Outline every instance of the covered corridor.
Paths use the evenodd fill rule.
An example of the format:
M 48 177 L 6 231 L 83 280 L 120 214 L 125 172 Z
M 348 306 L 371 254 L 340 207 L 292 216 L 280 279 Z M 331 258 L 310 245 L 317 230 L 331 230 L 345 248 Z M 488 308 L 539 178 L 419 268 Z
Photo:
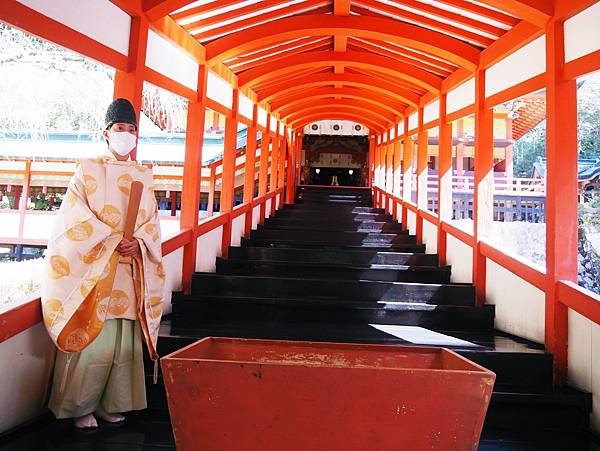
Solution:
M 498 377 L 480 449 L 600 449 L 600 297 L 578 283 L 578 79 L 600 69 L 599 1 L 527 0 L 356 1 L 88 0 L 74 5 L 70 1 L 6 0 L 0 3 L 0 21 L 115 69 L 113 97 L 130 98 L 139 115 L 143 109 L 144 83 L 150 83 L 185 99 L 187 113 L 180 174 L 169 168 L 155 183 L 176 177 L 181 194 L 172 198 L 173 217 L 162 231 L 167 303 L 159 347 L 161 357 L 200 337 L 213 336 L 449 346 L 494 371 Z M 0 389 L 0 449 L 149 449 L 175 448 L 161 386 L 147 385 L 151 410 L 133 416 L 123 428 L 83 438 L 44 416 L 54 352 L 44 329 L 38 297 L 0 314 L 0 364 L 4 375 Z M 542 179 L 514 177 L 512 138 L 545 119 L 545 173 Z M 498 222 L 509 222 L 534 222 L 543 235 L 541 259 L 535 261 L 504 248 L 498 238 Z M 43 246 L 46 240 L 21 201 L 18 214 L 0 211 L 0 235 L 11 243 Z M 206 162 L 208 125 L 223 126 L 222 151 Z M 312 181 L 344 178 L 347 171 L 353 188 L 306 186 Z M 34 161 L 18 170 L 28 194 Z M 512 214 L 512 197 L 525 198 L 523 218 Z M 9 214 L 17 236 L 5 234 Z M 339 144 L 348 135 L 360 144 Z M 325 136 L 325 145 L 311 135 Z M 257 449 L 255 443 L 239 449 Z

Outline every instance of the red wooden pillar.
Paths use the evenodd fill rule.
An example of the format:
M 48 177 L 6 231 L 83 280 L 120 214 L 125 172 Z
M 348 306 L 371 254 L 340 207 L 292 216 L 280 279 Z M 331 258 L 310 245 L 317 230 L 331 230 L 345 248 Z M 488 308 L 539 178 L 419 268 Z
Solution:
M 413 143 L 412 136 L 410 136 L 408 132 L 409 128 L 408 117 L 404 122 L 404 135 L 403 158 L 403 202 L 411 202 L 412 180 L 413 156 Z M 409 227 L 408 222 L 408 209 L 403 207 L 402 218 L 403 229 L 408 230 Z
M 128 57 L 128 66 L 127 71 L 116 70 L 113 94 L 113 98 L 126 98 L 131 102 L 135 110 L 139 125 L 141 113 L 142 96 L 143 86 L 143 76 L 145 68 L 146 53 L 148 36 L 149 22 L 145 16 L 139 16 L 137 17 L 132 17 L 130 33 L 130 37 Z M 136 158 L 137 148 L 131 154 L 131 160 Z
M 223 226 L 222 241 L 222 257 L 227 258 L 228 254 L 228 250 L 231 243 L 231 237 L 232 221 L 231 212 L 233 208 L 234 197 L 236 148 L 237 140 L 238 112 L 238 103 L 239 99 L 238 90 L 234 88 L 233 95 L 233 102 L 231 115 L 226 118 L 225 127 L 223 162 L 223 167 L 220 202 L 220 213 L 230 215 Z
M 493 110 L 485 107 L 485 70 L 478 70 L 476 74 L 475 153 L 474 200 L 474 240 L 475 246 L 473 250 L 473 282 L 476 287 L 477 305 L 484 305 L 486 289 L 486 257 L 481 253 L 479 243 L 481 238 L 489 236 L 491 232 L 493 216 L 493 190 L 494 186 L 493 171 Z
M 401 198 L 402 194 L 401 190 L 402 170 L 402 156 L 401 141 L 399 136 L 400 132 L 398 128 L 398 124 L 395 125 L 396 133 L 395 132 L 396 137 L 394 142 L 393 171 L 393 195 L 397 198 Z M 393 216 L 395 220 L 402 219 L 398 217 L 398 203 L 394 200 Z
M 176 216 L 177 206 L 177 191 L 173 190 L 172 189 L 170 193 L 171 209 L 171 216 Z
M 180 229 L 188 228 L 193 231 L 190 243 L 184 246 L 182 274 L 182 286 L 185 293 L 189 293 L 191 289 L 192 274 L 195 272 L 197 248 L 197 235 L 201 185 L 202 152 L 206 106 L 206 96 L 207 70 L 206 66 L 200 66 L 197 85 L 197 97 L 189 101 L 186 128 L 185 151 L 183 174 L 183 183 L 181 199 Z M 214 183 L 212 183 L 212 199 L 214 203 Z M 209 199 L 210 214 L 212 214 L 212 204 Z M 173 200 L 172 207 L 175 203 Z
M 387 131 L 386 154 L 386 178 L 385 189 L 388 194 L 393 195 L 393 157 L 394 151 L 393 146 L 392 135 L 391 131 Z M 385 206 L 386 211 L 389 211 L 389 200 Z
M 577 177 L 577 101 L 576 80 L 564 79 L 564 21 L 554 20 L 546 28 L 546 54 L 547 68 L 546 77 L 547 127 L 546 140 L 547 162 L 546 224 L 546 272 L 547 278 L 545 320 L 545 348 L 554 355 L 554 383 L 559 384 L 566 380 L 568 359 L 567 350 L 568 328 L 568 308 L 559 302 L 557 294 L 557 282 L 562 279 L 577 283 L 578 269 L 577 244 L 578 234 Z
M 452 124 L 447 121 L 446 110 L 446 94 L 441 92 L 440 97 L 439 132 L 439 159 L 438 182 L 438 213 L 439 221 L 437 237 L 437 250 L 439 257 L 440 265 L 446 265 L 446 256 L 447 236 L 446 232 L 442 229 L 442 223 L 452 221 Z
M 271 115 L 267 113 L 267 118 L 266 127 L 262 133 L 261 138 L 261 149 L 259 173 L 259 196 L 263 196 L 267 193 L 268 187 L 269 154 L 270 134 Z M 266 212 L 266 202 L 263 202 L 260 207 L 259 223 L 264 223 Z
M 247 137 L 245 163 L 243 199 L 243 203 L 247 204 L 251 203 L 254 197 L 254 190 L 255 172 L 256 158 L 257 136 L 256 122 L 257 116 L 257 106 L 255 103 L 253 111 L 253 118 L 252 125 L 247 128 Z M 246 213 L 245 222 L 244 236 L 249 236 L 252 227 L 253 207 Z
M 277 135 L 278 126 L 278 122 L 275 122 L 275 128 L 272 140 L 271 159 L 270 169 L 269 186 L 269 192 L 276 190 L 277 185 L 278 163 L 279 151 L 280 141 Z
M 287 172 L 286 191 L 285 189 L 286 197 L 286 203 L 290 204 L 294 203 L 294 195 L 297 183 L 296 176 L 296 169 L 297 149 L 296 145 L 298 137 L 294 133 L 288 134 L 287 128 L 285 132 L 288 145 L 287 160 Z M 291 136 L 291 140 L 288 140 L 288 136 Z
M 428 159 L 427 155 L 428 151 L 428 131 L 423 129 L 423 108 L 419 108 L 418 117 L 419 119 L 417 157 L 417 204 L 418 210 L 427 210 L 428 204 L 427 192 L 428 178 Z M 416 221 L 416 234 L 418 243 L 422 243 L 423 235 L 423 218 L 417 214 Z
M 278 167 L 277 189 L 284 188 L 286 171 L 287 151 L 287 141 L 285 135 L 285 129 L 284 131 L 284 136 L 280 137 L 279 138 Z M 277 203 L 277 208 L 281 208 L 283 204 L 284 200 L 284 194 L 283 191 L 280 195 L 278 205 Z M 275 210 L 273 208 L 273 213 Z
M 368 157 L 367 186 L 372 189 L 373 185 L 373 182 L 375 166 L 375 145 L 376 143 L 374 139 L 373 135 L 369 135 L 369 153 Z

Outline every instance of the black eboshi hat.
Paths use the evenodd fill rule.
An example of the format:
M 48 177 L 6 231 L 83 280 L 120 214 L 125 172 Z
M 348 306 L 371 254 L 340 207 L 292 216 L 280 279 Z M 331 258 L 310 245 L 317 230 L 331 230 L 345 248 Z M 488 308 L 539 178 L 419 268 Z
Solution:
M 133 106 L 129 100 L 122 98 L 118 98 L 110 104 L 107 110 L 105 118 L 105 129 L 109 129 L 113 124 L 121 122 L 131 124 L 137 127 L 137 123 L 136 114 Z

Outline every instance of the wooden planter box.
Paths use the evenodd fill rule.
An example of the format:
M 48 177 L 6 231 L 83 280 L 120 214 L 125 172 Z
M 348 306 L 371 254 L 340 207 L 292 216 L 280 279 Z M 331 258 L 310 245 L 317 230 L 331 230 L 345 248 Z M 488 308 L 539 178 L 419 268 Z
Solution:
M 271 451 L 332 451 L 435 450 L 452 451 L 476 449 L 495 379 L 495 374 L 444 348 L 235 339 L 208 337 L 162 358 L 161 362 L 177 450 L 220 451 L 250 450 Z

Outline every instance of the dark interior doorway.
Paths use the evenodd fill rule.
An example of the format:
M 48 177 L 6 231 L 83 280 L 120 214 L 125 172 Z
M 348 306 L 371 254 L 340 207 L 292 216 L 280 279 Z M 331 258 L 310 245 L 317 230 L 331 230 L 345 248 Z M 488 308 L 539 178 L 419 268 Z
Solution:
M 310 175 L 309 184 L 313 185 L 344 186 L 361 186 L 360 170 L 357 168 L 318 168 L 312 167 L 310 170 Z

